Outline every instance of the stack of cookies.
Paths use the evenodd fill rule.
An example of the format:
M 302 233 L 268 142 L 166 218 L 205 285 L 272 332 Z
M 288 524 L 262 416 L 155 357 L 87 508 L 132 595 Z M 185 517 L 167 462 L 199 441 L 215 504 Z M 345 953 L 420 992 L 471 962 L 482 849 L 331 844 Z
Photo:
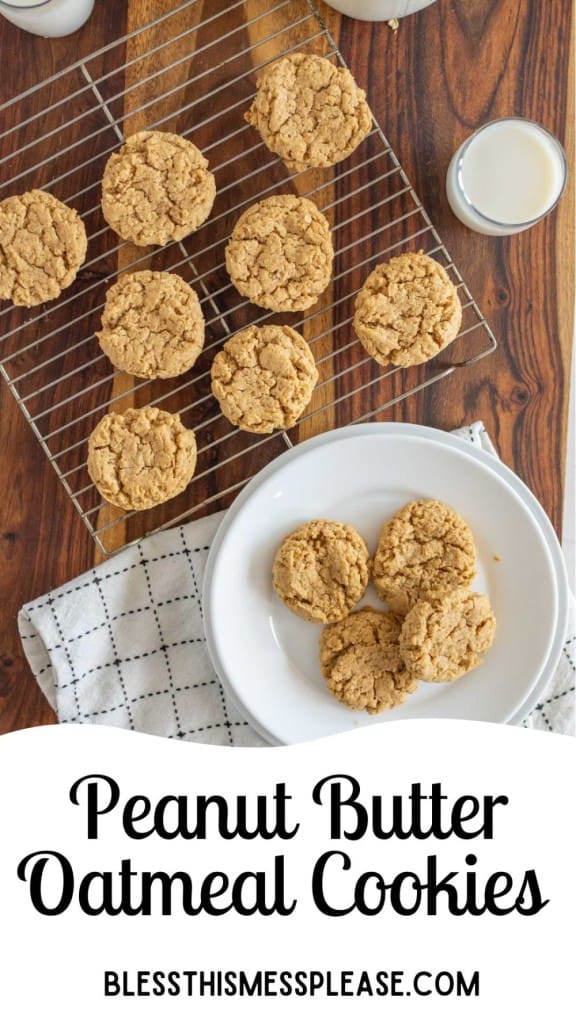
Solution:
M 422 499 L 408 503 L 383 525 L 373 560 L 363 539 L 351 525 L 318 519 L 300 526 L 282 542 L 273 564 L 273 583 L 276 593 L 293 612 L 310 622 L 326 624 L 320 638 L 320 666 L 330 692 L 349 707 L 375 714 L 401 705 L 420 682 L 450 682 L 478 666 L 494 639 L 495 619 L 487 596 L 469 590 L 476 572 L 476 550 L 470 528 L 457 512 L 436 500 Z M 387 604 L 387 611 L 367 606 L 353 610 L 365 595 L 370 578 L 379 598 Z

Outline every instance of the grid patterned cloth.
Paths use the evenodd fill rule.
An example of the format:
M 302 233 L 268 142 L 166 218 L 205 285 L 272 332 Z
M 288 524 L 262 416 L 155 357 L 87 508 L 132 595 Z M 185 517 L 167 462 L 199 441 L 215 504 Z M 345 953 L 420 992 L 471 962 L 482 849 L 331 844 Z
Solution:
M 202 618 L 201 588 L 209 547 L 223 514 L 217 514 L 187 525 L 159 533 L 121 552 L 106 563 L 24 607 L 19 614 L 19 627 L 24 650 L 38 682 L 62 723 L 100 723 L 182 739 L 226 745 L 254 745 L 263 743 L 230 702 L 207 655 Z
M 244 719 L 225 692 L 209 659 L 204 636 L 201 601 L 202 583 L 209 548 L 223 514 L 218 514 L 150 537 L 122 551 L 107 562 L 26 606 L 20 610 L 18 623 L 24 650 L 38 683 L 62 722 L 104 724 L 186 740 L 236 746 L 257 746 L 265 743 Z M 574 734 L 576 640 L 573 614 L 570 630 L 556 674 L 523 725 L 527 727 Z M 477 446 L 496 454 L 482 423 L 455 432 Z

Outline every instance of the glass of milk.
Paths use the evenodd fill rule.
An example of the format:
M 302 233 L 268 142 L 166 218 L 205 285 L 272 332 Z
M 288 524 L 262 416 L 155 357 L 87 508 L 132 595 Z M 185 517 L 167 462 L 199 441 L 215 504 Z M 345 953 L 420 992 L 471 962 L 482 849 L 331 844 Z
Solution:
M 436 0 L 326 0 L 329 6 L 352 18 L 368 21 L 384 21 L 403 17 L 416 12 L 432 4 Z
M 449 165 L 446 182 L 447 197 L 453 212 L 465 225 L 477 232 L 488 235 L 503 236 L 521 232 L 539 222 L 554 208 L 564 191 L 567 175 L 567 163 L 564 151 L 556 137 L 536 122 L 520 117 L 508 117 L 488 123 L 475 132 L 456 152 Z
M 35 0 L 0 0 L 0 14 L 17 26 L 31 33 L 45 37 L 60 37 L 68 35 L 80 28 L 88 19 L 94 7 L 94 0 Z

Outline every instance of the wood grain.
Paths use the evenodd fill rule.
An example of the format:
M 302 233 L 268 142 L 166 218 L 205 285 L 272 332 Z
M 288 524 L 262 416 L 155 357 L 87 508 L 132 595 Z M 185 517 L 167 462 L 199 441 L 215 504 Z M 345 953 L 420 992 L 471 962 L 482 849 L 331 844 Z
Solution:
M 388 410 L 385 417 L 449 428 L 482 417 L 506 462 L 519 473 L 544 505 L 556 528 L 560 529 L 574 294 L 574 179 L 554 214 L 530 232 L 507 239 L 486 238 L 466 231 L 450 214 L 442 185 L 450 155 L 463 139 L 482 122 L 514 112 L 542 122 L 561 138 L 572 162 L 574 150 L 574 65 L 571 5 L 564 0 L 512 2 L 508 0 L 478 0 L 472 5 L 450 0 L 441 1 L 402 23 L 396 35 L 387 26 L 352 22 L 319 3 L 320 12 L 361 85 L 365 86 L 372 107 L 500 342 L 497 353 Z M 0 574 L 2 593 L 0 644 L 0 733 L 55 720 L 41 695 L 22 654 L 16 628 L 16 613 L 22 604 L 87 569 L 96 559 L 94 546 L 5 385 L 0 391 Z M 166 10 L 162 0 L 129 0 L 126 5 L 98 3 L 90 23 L 71 39 L 47 41 L 27 36 L 0 18 L 0 103 Z M 132 62 L 123 81 L 111 80 L 106 98 L 125 135 L 146 125 L 147 116 L 136 111 L 143 103 L 155 103 L 153 86 L 139 85 L 138 38 L 127 42 L 125 59 Z M 176 48 L 169 60 L 184 59 L 186 68 L 198 74 L 206 65 L 209 34 L 204 30 Z M 34 93 L 21 106 L 3 113 L 2 130 L 34 112 Z M 194 18 L 225 10 L 226 2 L 195 4 Z M 112 273 L 128 263 L 129 255 L 124 249 L 115 266 L 94 268 L 96 273 Z M 267 8 L 255 0 L 245 3 L 245 20 Z M 227 483 L 223 472 L 206 479 L 206 489 Z M 127 382 L 115 377 L 109 399 L 123 391 Z M 258 458 L 270 458 L 280 449 L 272 444 Z M 333 425 L 338 417 L 324 413 L 323 426 Z M 201 104 L 188 115 L 201 124 Z M 182 29 L 190 27 L 190 12 L 181 16 Z M 322 341 L 322 354 L 330 355 L 329 338 Z M 100 60 L 102 73 L 108 68 L 106 54 Z M 362 414 L 361 398 L 353 413 Z

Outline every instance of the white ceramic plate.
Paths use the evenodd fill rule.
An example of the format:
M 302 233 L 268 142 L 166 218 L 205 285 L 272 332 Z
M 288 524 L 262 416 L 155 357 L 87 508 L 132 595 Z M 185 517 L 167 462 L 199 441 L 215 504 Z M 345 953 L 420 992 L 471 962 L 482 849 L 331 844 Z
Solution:
M 271 742 L 294 743 L 362 726 L 407 718 L 440 717 L 516 723 L 534 702 L 557 664 L 564 639 L 567 614 L 567 586 L 562 556 L 553 530 L 540 505 L 520 481 L 495 458 L 444 432 L 402 424 L 363 424 L 323 434 L 279 457 L 254 478 L 232 505 L 219 528 L 209 556 L 204 585 L 204 607 L 209 651 L 224 685 L 257 730 Z M 378 717 L 353 711 L 336 701 L 327 690 L 318 666 L 318 641 L 321 629 L 292 614 L 275 595 L 271 581 L 273 556 L 285 535 L 310 518 L 340 519 L 356 526 L 373 552 L 382 523 L 405 503 L 420 497 L 436 498 L 461 512 L 473 531 L 478 553 L 478 573 L 473 587 L 489 594 L 498 624 L 495 642 L 481 667 L 451 684 L 422 684 L 403 706 Z M 382 607 L 370 585 L 363 603 Z

